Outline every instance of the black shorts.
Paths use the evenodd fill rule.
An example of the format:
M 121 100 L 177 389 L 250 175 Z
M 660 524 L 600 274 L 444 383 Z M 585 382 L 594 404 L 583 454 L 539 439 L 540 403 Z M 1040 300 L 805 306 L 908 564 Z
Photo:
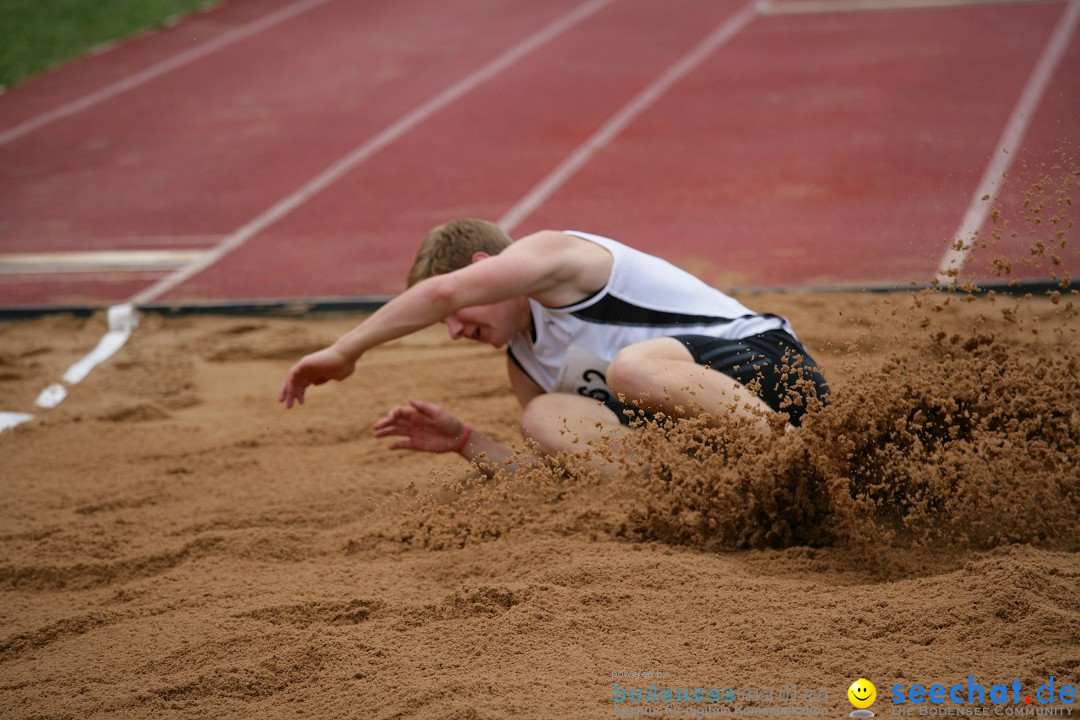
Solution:
M 698 364 L 721 372 L 754 391 L 774 411 L 787 414 L 792 425 L 798 426 L 807 410 L 807 395 L 814 392 L 822 405 L 827 404 L 829 391 L 822 372 L 801 343 L 784 330 L 773 330 L 734 341 L 701 335 L 676 335 L 672 337 L 685 345 Z M 603 403 L 615 413 L 623 424 L 629 424 L 634 416 L 652 420 L 652 415 L 634 405 L 612 398 Z

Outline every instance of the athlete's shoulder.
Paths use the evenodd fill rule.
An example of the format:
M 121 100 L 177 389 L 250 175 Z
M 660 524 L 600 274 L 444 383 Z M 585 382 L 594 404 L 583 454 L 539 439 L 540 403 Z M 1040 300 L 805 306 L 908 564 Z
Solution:
M 596 243 L 561 231 L 543 230 L 524 237 L 514 242 L 503 254 L 511 256 L 518 261 L 527 260 L 531 266 L 548 268 L 547 273 L 553 281 L 529 296 L 545 305 L 552 306 L 570 305 L 605 285 L 610 275 L 613 260 L 610 251 Z
M 603 260 L 611 255 L 608 245 L 619 245 L 615 241 L 596 235 L 571 231 L 543 230 L 523 237 L 513 243 L 510 248 L 517 251 L 544 254 L 550 257 L 569 256 L 577 262 L 588 262 L 590 258 Z
M 522 237 L 515 241 L 511 247 L 541 250 L 548 250 L 578 247 L 587 241 L 565 232 L 554 230 L 542 230 Z

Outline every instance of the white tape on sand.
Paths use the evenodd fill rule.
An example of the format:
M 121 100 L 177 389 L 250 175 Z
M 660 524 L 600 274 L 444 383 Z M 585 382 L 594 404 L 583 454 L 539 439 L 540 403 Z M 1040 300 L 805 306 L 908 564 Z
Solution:
M 42 390 L 34 403 L 45 410 L 54 408 L 64 401 L 68 395 L 68 387 L 63 384 L 74 385 L 85 379 L 93 369 L 116 353 L 127 341 L 139 323 L 137 314 L 133 305 L 128 303 L 110 307 L 108 311 L 108 330 L 92 351 L 69 367 L 62 377 L 63 383 L 57 382 L 52 383 Z M 0 431 L 32 419 L 33 415 L 22 413 L 0 412 Z
M 101 339 L 96 347 L 87 355 L 69 367 L 62 377 L 63 381 L 71 385 L 79 383 L 89 374 L 92 369 L 109 358 L 125 344 L 138 324 L 138 318 L 131 304 L 112 306 L 108 311 L 109 319 L 109 330 Z
M 42 390 L 35 401 L 35 404 L 39 407 L 47 409 L 53 408 L 60 404 L 67 396 L 67 390 L 65 386 L 60 383 L 52 383 Z
M 6 429 L 14 427 L 24 422 L 31 420 L 34 416 L 26 413 L 10 412 L 0 412 L 0 432 Z

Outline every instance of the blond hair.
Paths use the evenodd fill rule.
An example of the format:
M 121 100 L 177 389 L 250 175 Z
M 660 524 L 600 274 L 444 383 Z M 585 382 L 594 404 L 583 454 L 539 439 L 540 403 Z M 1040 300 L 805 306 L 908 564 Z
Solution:
M 512 241 L 505 231 L 493 223 L 478 219 L 462 219 L 446 223 L 431 230 L 421 245 L 407 279 L 408 287 L 430 277 L 454 271 L 469 265 L 475 252 L 484 252 L 490 255 L 496 255 L 510 245 Z

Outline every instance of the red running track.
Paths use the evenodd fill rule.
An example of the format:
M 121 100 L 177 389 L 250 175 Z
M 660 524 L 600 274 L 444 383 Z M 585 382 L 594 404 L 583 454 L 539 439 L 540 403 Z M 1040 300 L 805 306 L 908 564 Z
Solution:
M 604 233 L 671 259 L 723 287 L 906 283 L 930 280 L 962 219 L 1028 78 L 1068 6 L 1050 3 L 757 15 L 628 123 L 517 226 L 518 233 L 548 226 Z M 452 3 L 327 0 L 136 87 L 0 144 L 0 254 L 130 249 L 211 249 L 272 209 L 358 147 L 582 4 L 573 0 Z M 431 113 L 353 167 L 333 175 L 322 189 L 263 225 L 214 263 L 165 293 L 151 290 L 170 270 L 46 273 L 13 272 L 0 257 L 0 305 L 115 302 L 137 295 L 191 300 L 373 295 L 397 293 L 419 238 L 432 225 L 458 216 L 502 217 L 625 105 L 744 7 L 743 3 L 681 0 L 677 8 L 648 0 L 617 0 L 604 4 Z M 234 0 L 221 8 L 59 69 L 0 96 L 0 132 L 287 7 L 290 3 Z M 1080 60 L 1080 39 L 1075 31 L 1031 114 L 1022 145 L 1009 151 L 1031 168 L 1080 156 Z M 1022 268 L 1027 275 L 1080 270 L 1074 231 L 1059 266 Z M 1027 255 L 1027 238 L 1004 236 L 1001 249 L 1013 256 Z M 1000 203 L 1015 216 L 1021 185 L 1005 187 Z M 970 267 L 981 268 L 989 252 L 976 249 Z

